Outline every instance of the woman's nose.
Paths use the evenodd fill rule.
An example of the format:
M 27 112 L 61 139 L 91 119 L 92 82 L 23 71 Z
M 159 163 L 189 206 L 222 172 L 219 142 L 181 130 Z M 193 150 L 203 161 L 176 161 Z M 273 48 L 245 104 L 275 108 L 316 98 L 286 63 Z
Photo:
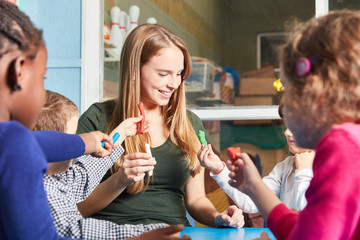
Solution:
M 180 77 L 176 75 L 177 76 L 173 76 L 169 79 L 168 86 L 174 89 L 177 89 L 179 86 L 181 82 L 181 77 Z

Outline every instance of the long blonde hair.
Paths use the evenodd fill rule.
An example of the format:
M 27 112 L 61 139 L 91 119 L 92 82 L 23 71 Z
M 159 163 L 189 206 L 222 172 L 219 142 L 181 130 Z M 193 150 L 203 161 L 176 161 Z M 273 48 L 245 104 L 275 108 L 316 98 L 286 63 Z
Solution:
M 172 44 L 180 49 L 184 56 L 184 69 L 182 73 L 182 82 L 179 87 L 173 94 L 167 106 L 161 106 L 162 113 L 170 133 L 170 138 L 173 143 L 179 147 L 186 157 L 187 162 L 192 175 L 198 174 L 201 168 L 196 155 L 200 145 L 198 139 L 187 116 L 186 109 L 186 102 L 184 81 L 189 78 L 191 71 L 191 59 L 188 51 L 183 41 L 171 31 L 164 27 L 156 24 L 143 24 L 134 29 L 129 35 L 124 43 L 120 59 L 119 80 L 119 96 L 115 104 L 115 108 L 106 127 L 106 132 L 110 132 L 125 119 L 131 117 L 139 116 L 140 112 L 137 106 L 140 100 L 140 73 L 141 67 L 145 64 L 162 49 L 168 47 Z M 145 152 L 145 143 L 149 141 L 150 135 L 148 134 L 138 135 L 125 139 L 124 146 L 126 153 L 141 152 Z M 145 190 L 150 179 L 148 176 L 146 185 L 144 180 L 133 184 L 127 188 L 127 192 L 134 194 Z M 120 158 L 115 165 L 114 170 L 118 171 L 122 163 L 122 158 Z

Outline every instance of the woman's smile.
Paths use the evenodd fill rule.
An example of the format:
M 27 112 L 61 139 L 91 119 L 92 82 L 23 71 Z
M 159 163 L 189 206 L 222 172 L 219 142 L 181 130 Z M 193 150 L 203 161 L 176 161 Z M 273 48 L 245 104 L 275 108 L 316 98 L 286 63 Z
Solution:
M 173 92 L 174 91 L 170 91 L 158 90 L 163 97 L 166 98 L 170 98 Z

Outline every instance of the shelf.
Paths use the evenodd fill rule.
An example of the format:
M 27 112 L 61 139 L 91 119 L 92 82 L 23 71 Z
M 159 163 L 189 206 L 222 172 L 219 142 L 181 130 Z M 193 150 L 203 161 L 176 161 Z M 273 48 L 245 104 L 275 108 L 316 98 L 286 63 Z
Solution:
M 110 40 L 105 39 L 103 40 L 104 42 L 104 48 L 116 48 L 117 46 L 113 44 Z
M 237 106 L 215 107 L 206 107 L 190 108 L 190 110 L 196 114 L 201 120 L 276 120 L 280 119 L 278 112 L 278 105 L 273 105 L 269 106 Z
M 120 56 L 119 56 L 114 52 L 113 48 L 106 48 L 104 49 L 105 51 L 108 55 L 108 57 L 104 57 L 104 62 L 119 62 L 120 60 Z
M 104 39 L 104 49 L 105 51 L 108 55 L 108 57 L 104 57 L 103 61 L 106 62 L 116 62 L 120 61 L 120 56 L 117 55 L 114 51 L 114 50 L 117 46 L 112 43 L 111 41 Z

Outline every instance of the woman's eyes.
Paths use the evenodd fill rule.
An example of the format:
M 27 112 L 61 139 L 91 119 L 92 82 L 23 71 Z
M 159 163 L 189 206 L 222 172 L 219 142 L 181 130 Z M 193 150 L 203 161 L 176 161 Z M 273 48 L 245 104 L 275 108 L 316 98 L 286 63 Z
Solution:
M 165 77 L 169 74 L 165 73 L 159 73 L 159 76 L 161 77 Z
M 159 73 L 157 74 L 161 77 L 165 77 L 169 75 L 169 73 Z M 179 76 L 182 76 L 182 72 L 181 72 L 175 75 Z

